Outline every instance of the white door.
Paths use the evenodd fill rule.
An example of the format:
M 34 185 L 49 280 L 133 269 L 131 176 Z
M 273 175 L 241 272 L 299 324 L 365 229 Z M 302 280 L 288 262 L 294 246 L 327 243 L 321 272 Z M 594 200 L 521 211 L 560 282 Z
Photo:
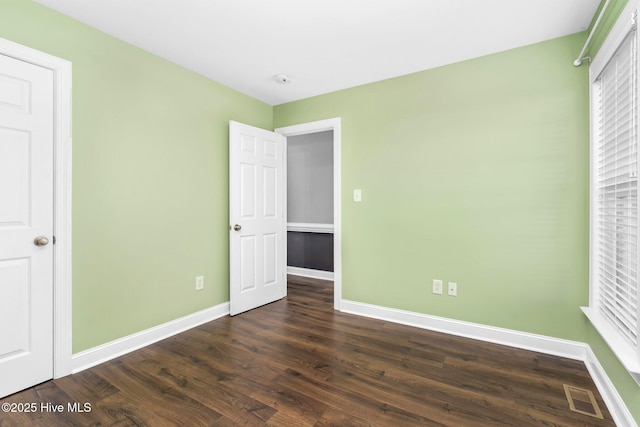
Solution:
M 53 71 L 0 55 L 0 398 L 52 378 L 53 374 L 53 246 L 51 242 L 53 235 Z
M 230 166 L 230 314 L 235 315 L 282 298 L 286 295 L 285 253 L 286 249 L 285 219 L 284 156 L 284 137 L 279 134 L 231 121 L 229 142 Z

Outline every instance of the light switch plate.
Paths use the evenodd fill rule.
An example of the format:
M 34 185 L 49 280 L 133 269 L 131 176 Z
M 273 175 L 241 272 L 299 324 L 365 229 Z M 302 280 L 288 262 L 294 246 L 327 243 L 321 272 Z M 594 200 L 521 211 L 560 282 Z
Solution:
M 354 189 L 353 192 L 353 198 L 354 202 L 361 202 L 362 200 L 362 194 L 361 189 Z
M 438 279 L 433 279 L 432 284 L 432 293 L 437 294 L 442 294 L 443 292 L 443 281 Z

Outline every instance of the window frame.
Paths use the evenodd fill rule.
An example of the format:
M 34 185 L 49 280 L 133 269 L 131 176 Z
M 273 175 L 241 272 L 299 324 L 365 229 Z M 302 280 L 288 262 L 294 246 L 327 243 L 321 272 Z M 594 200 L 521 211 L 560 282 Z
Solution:
M 640 339 L 637 340 L 635 347 L 625 339 L 619 331 L 601 314 L 598 305 L 599 286 L 595 281 L 598 264 L 596 259 L 597 253 L 597 239 L 595 223 L 598 206 L 597 194 L 594 189 L 597 181 L 596 169 L 597 165 L 597 145 L 599 141 L 598 114 L 599 100 L 599 78 L 619 48 L 624 42 L 631 31 L 636 31 L 636 69 L 640 74 L 640 36 L 636 21 L 638 0 L 630 0 L 623 11 L 591 64 L 589 68 L 590 112 L 590 174 L 589 265 L 589 307 L 581 307 L 584 313 L 636 382 L 640 385 Z M 636 122 L 640 124 L 640 107 L 640 84 L 636 84 Z M 636 309 L 638 314 L 637 327 L 640 330 L 640 288 L 638 294 L 639 298 Z M 640 276 L 635 280 L 638 284 Z

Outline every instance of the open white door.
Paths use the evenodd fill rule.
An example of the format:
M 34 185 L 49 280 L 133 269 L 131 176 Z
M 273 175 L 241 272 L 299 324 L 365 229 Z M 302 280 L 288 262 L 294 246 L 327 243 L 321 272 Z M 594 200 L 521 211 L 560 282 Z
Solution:
M 0 398 L 52 378 L 53 374 L 53 244 L 53 168 L 53 71 L 5 56 L 0 55 Z
M 230 164 L 230 314 L 235 315 L 283 298 L 286 294 L 286 278 L 285 265 L 286 249 L 284 167 L 284 136 L 262 129 L 231 121 L 229 142 Z

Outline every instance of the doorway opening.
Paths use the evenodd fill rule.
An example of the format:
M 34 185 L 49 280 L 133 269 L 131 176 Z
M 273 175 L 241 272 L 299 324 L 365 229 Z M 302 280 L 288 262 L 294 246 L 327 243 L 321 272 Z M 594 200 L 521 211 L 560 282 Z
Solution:
M 334 263 L 333 246 L 333 130 L 293 136 L 287 138 L 287 207 L 287 273 L 299 276 L 333 280 Z
M 280 128 L 274 130 L 286 137 L 285 147 L 287 155 L 285 174 L 289 192 L 285 198 L 287 209 L 287 256 L 284 257 L 288 274 L 334 281 L 334 308 L 340 311 L 341 303 L 341 174 L 341 139 L 340 118 L 325 120 Z M 298 174 L 305 174 L 304 179 L 299 179 Z

